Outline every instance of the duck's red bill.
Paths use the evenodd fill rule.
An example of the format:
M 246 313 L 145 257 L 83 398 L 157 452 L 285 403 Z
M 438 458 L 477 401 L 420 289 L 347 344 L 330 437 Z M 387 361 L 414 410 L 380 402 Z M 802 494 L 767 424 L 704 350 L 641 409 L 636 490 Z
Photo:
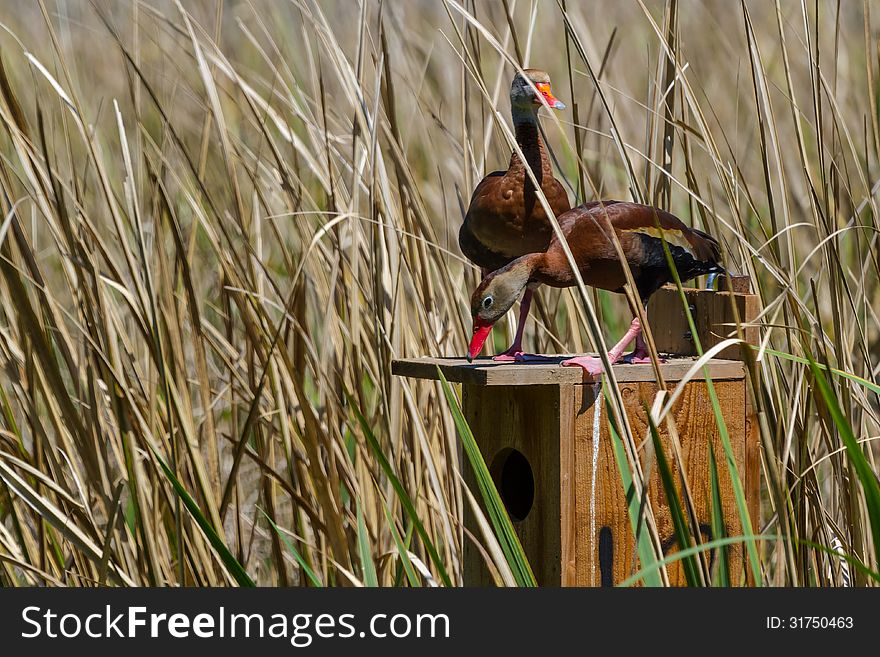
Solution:
M 469 346 L 467 358 L 471 362 L 481 351 L 492 329 L 493 324 L 485 321 L 478 317 L 474 317 L 473 335 Z
M 554 96 L 551 91 L 550 85 L 545 83 L 540 83 L 535 85 L 547 103 L 549 107 L 559 110 L 565 109 L 565 104 Z

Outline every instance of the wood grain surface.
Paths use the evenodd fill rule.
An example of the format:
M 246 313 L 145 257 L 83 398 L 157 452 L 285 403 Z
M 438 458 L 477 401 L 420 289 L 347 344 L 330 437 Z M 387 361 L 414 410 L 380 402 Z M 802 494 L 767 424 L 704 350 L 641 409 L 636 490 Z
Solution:
M 638 570 L 634 538 L 627 510 L 627 501 L 616 462 L 607 421 L 600 421 L 598 434 L 594 434 L 593 392 L 582 390 L 583 410 L 577 414 L 575 425 L 575 477 L 578 502 L 575 517 L 568 519 L 577 535 L 577 552 L 574 576 L 563 584 L 578 586 L 616 585 Z M 724 451 L 704 382 L 688 383 L 672 412 L 682 449 L 682 462 L 686 472 L 701 532 L 705 541 L 710 540 L 711 512 L 709 444 L 713 445 L 717 463 L 725 529 L 728 537 L 742 534 L 730 477 L 724 461 Z M 747 486 L 757 463 L 746 463 L 745 385 L 738 381 L 715 382 L 715 387 L 733 447 L 737 466 Z M 652 503 L 659 536 L 666 555 L 674 553 L 677 549 L 670 512 L 653 456 L 643 447 L 641 454 L 643 471 L 648 474 L 648 496 Z M 629 420 L 636 436 L 643 446 L 651 444 L 645 405 L 650 405 L 658 388 L 653 383 L 632 383 L 621 386 Z M 680 470 L 673 456 L 666 423 L 659 430 L 661 441 L 681 499 Z M 731 573 L 741 573 L 743 550 L 738 547 L 727 549 Z M 670 583 L 674 585 L 686 584 L 680 563 L 668 568 Z M 594 440 L 598 440 L 598 458 L 593 472 Z M 708 553 L 710 565 L 714 564 L 718 554 Z M 595 493 L 595 504 L 590 503 Z
M 757 318 L 760 308 L 758 295 L 735 292 L 720 292 L 685 287 L 684 293 L 691 311 L 700 342 L 704 352 L 728 337 L 737 337 L 736 329 L 737 321 L 743 326 L 743 339 L 750 344 L 757 345 L 760 337 L 757 324 L 749 324 Z M 648 318 L 658 351 L 685 356 L 697 355 L 696 347 L 678 290 L 670 286 L 664 286 L 653 295 L 648 306 Z M 719 358 L 742 360 L 741 346 L 732 346 L 718 353 Z
M 506 363 L 493 361 L 489 358 L 481 358 L 469 363 L 463 358 L 426 357 L 413 359 L 392 360 L 392 374 L 400 376 L 433 380 L 439 380 L 438 366 L 449 382 L 490 386 L 528 386 L 554 384 L 569 384 L 592 383 L 593 379 L 585 375 L 582 369 L 577 367 L 564 367 L 559 363 L 570 356 L 559 355 L 548 357 L 548 362 Z M 656 380 L 651 363 L 641 364 L 618 364 L 614 366 L 615 378 L 620 383 Z M 707 365 L 709 376 L 714 380 L 741 379 L 745 376 L 742 362 L 737 360 L 713 359 Z M 665 382 L 679 382 L 693 366 L 696 360 L 690 357 L 668 359 L 661 367 Z M 705 372 L 702 368 L 693 377 L 698 380 L 705 378 Z
M 470 384 L 463 386 L 463 409 L 503 498 L 507 498 L 501 470 L 512 449 L 520 452 L 528 463 L 534 484 L 534 501 L 526 516 L 512 518 L 540 586 L 610 586 L 620 583 L 639 569 L 625 494 L 613 452 L 604 399 L 600 398 L 597 417 L 596 394 L 601 394 L 599 385 L 518 385 L 490 387 Z M 713 445 L 717 460 L 725 530 L 728 537 L 742 534 L 731 482 L 705 381 L 699 380 L 687 383 L 671 414 L 680 439 L 682 457 L 702 537 L 710 540 L 711 511 L 710 506 L 709 443 Z M 744 483 L 753 524 L 758 522 L 759 453 L 756 426 L 747 402 L 745 379 L 716 380 L 715 387 L 733 447 L 735 461 Z M 650 444 L 645 407 L 650 407 L 657 391 L 656 383 L 634 381 L 620 385 L 629 420 L 641 447 L 642 469 L 649 474 L 648 495 L 652 503 L 660 539 L 668 556 L 677 550 L 669 508 L 652 454 L 644 447 Z M 494 581 L 477 549 L 468 544 L 464 561 L 467 585 L 492 585 Z M 726 548 L 732 581 L 740 582 L 745 548 L 738 546 Z M 679 469 L 671 450 L 667 424 L 660 428 L 661 441 L 681 496 Z M 521 503 L 522 488 L 528 481 L 506 480 L 507 491 Z M 677 586 L 685 583 L 680 564 L 668 567 L 670 582 Z M 466 467 L 465 479 L 472 491 L 477 490 L 472 474 Z M 715 565 L 718 555 L 714 551 L 706 554 L 710 567 Z M 465 523 L 474 532 L 476 525 L 468 513 Z
M 471 385 L 465 386 L 463 411 L 477 440 L 497 487 L 502 490 L 501 471 L 511 450 L 517 450 L 525 457 L 530 467 L 534 483 L 534 502 L 523 520 L 513 518 L 520 539 L 539 583 L 560 585 L 561 577 L 562 530 L 561 518 L 571 515 L 570 500 L 563 507 L 561 491 L 572 479 L 573 462 L 562 456 L 570 441 L 560 440 L 561 435 L 571 436 L 575 415 L 571 403 L 574 398 L 573 385 L 512 386 L 493 388 Z M 481 557 L 469 540 L 465 543 L 465 584 L 470 586 L 493 585 L 492 578 Z M 465 482 L 476 495 L 478 489 L 470 467 L 465 467 Z M 465 515 L 465 525 L 476 532 L 476 524 L 469 510 Z M 521 488 L 527 485 L 527 481 L 513 482 Z

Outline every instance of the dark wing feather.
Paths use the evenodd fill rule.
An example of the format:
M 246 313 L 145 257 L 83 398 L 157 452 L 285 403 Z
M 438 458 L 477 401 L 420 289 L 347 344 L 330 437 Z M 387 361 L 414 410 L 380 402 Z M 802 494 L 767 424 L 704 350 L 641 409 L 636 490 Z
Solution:
M 653 207 L 636 204 L 626 204 L 627 208 L 615 208 L 622 211 L 612 223 L 621 234 L 635 239 L 629 242 L 636 245 L 630 249 L 632 257 L 628 254 L 628 260 L 636 275 L 635 281 L 642 299 L 646 299 L 663 285 L 674 280 L 663 245 L 665 240 L 680 280 L 684 282 L 701 275 L 724 271 L 719 263 L 721 258 L 719 242 L 707 233 L 689 227 L 671 213 Z
M 700 254 L 702 260 L 716 264 L 720 263 L 721 258 L 720 247 L 719 243 L 716 238 L 703 231 L 694 228 L 690 228 L 689 240 Z
M 611 238 L 611 231 L 617 234 L 642 299 L 646 299 L 662 285 L 673 280 L 663 246 L 665 240 L 680 278 L 685 281 L 699 275 L 723 270 L 720 265 L 720 248 L 716 239 L 704 232 L 690 228 L 672 214 L 656 208 L 635 203 L 615 201 L 595 201 L 575 208 L 561 217 L 560 223 L 567 240 L 579 263 L 585 282 L 593 286 L 619 292 L 625 283 L 625 276 Z M 542 281 L 552 285 L 566 286 L 571 284 L 572 277 L 560 246 L 555 238 L 549 249 Z

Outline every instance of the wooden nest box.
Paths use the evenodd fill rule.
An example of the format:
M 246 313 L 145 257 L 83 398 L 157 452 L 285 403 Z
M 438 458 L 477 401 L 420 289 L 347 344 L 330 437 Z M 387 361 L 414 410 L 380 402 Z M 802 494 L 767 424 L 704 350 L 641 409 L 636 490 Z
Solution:
M 461 383 L 463 410 L 522 543 L 540 586 L 610 586 L 620 583 L 639 570 L 625 493 L 615 459 L 604 400 L 597 404 L 603 386 L 584 378 L 581 368 L 561 366 L 557 363 L 497 363 L 486 357 L 469 364 L 464 358 L 420 358 L 394 361 L 393 372 L 400 376 L 437 380 L 437 366 L 450 382 Z M 759 473 L 760 460 L 757 428 L 740 351 L 737 347 L 726 350 L 686 384 L 672 411 L 703 540 L 710 540 L 710 443 L 716 454 L 726 536 L 742 535 L 732 484 L 705 380 L 706 372 L 713 381 L 745 491 L 753 528 L 758 527 Z M 651 444 L 645 409 L 652 405 L 658 389 L 652 364 L 613 366 L 629 421 L 641 450 L 643 470 L 650 471 L 648 489 L 660 541 L 666 555 L 677 550 L 672 521 L 656 463 L 647 464 L 644 447 Z M 724 293 L 697 289 L 684 290 L 704 351 L 730 335 L 738 321 L 744 325 L 757 317 L 758 297 L 748 293 L 748 277 L 733 277 Z M 647 314 L 659 353 L 676 354 L 660 366 L 669 390 L 673 390 L 692 366 L 696 352 L 678 290 L 667 286 L 654 294 Z M 493 585 L 483 558 L 468 538 L 465 539 L 465 585 Z M 737 544 L 727 549 L 731 583 L 744 582 L 745 544 Z M 665 421 L 660 428 L 660 439 L 677 484 L 681 484 Z M 667 569 L 671 584 L 686 584 L 682 567 L 678 561 Z M 464 462 L 465 480 L 474 492 L 478 488 L 469 467 Z M 481 533 L 468 513 L 464 521 L 475 537 Z M 746 341 L 757 343 L 757 328 L 745 328 Z M 708 562 L 713 566 L 718 556 L 710 552 Z

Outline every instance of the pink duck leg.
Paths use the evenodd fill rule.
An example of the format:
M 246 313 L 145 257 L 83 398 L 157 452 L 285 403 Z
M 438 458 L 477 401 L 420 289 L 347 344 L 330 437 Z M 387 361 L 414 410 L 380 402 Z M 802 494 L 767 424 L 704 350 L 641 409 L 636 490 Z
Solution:
M 521 303 L 517 331 L 513 342 L 509 349 L 503 353 L 493 357 L 493 361 L 502 362 L 543 362 L 556 361 L 558 357 L 539 354 L 526 353 L 522 351 L 522 338 L 533 295 L 533 288 L 527 287 Z
M 621 361 L 634 364 L 651 362 L 645 341 L 641 333 L 640 319 L 636 316 L 632 321 L 628 330 L 622 338 L 608 353 L 608 359 L 612 365 Z M 591 356 L 580 356 L 563 361 L 562 366 L 577 366 L 583 368 L 589 375 L 596 376 L 603 372 L 603 365 L 601 359 Z M 633 352 L 625 356 L 622 356 L 624 349 L 635 338 L 636 346 Z
M 651 361 L 650 357 L 644 337 L 640 329 L 636 336 L 635 343 L 635 350 L 622 358 L 622 362 L 633 364 L 650 363 Z M 664 362 L 662 358 L 660 362 Z
M 521 360 L 523 356 L 528 356 L 522 352 L 522 341 L 525 325 L 530 308 L 533 292 L 531 288 L 527 286 L 521 302 L 517 328 L 513 342 L 509 348 L 504 352 L 493 357 L 493 361 L 510 362 L 517 360 Z

